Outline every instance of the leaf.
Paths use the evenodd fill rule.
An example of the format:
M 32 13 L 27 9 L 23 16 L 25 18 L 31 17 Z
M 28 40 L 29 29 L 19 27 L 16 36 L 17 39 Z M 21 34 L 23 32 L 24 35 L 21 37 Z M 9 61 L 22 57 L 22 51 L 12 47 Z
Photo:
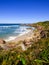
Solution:
M 25 65 L 26 64 L 26 60 L 23 58 L 19 59 L 22 61 L 23 65 Z

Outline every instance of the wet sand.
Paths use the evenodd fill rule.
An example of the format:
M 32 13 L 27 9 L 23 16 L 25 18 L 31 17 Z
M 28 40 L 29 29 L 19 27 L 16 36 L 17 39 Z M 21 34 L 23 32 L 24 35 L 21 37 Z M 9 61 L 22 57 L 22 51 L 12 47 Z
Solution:
M 25 40 L 30 39 L 31 39 L 33 34 L 33 30 L 30 30 L 30 31 L 24 34 L 17 37 L 13 40 L 10 42 L 16 42 Z

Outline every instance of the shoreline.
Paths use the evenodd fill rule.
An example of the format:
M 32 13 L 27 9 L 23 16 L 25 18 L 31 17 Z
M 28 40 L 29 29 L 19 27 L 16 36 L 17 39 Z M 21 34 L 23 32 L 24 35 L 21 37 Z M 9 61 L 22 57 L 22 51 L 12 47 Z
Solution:
M 27 38 L 31 37 L 33 30 L 29 29 L 30 30 L 26 30 L 26 31 L 22 33 L 17 36 L 12 36 L 6 39 L 3 39 L 7 42 L 17 42 L 22 40 L 22 41 L 26 39 Z
M 9 40 L 5 40 L 6 44 L 2 44 L 0 45 L 3 49 L 7 50 L 11 48 L 18 48 L 16 47 L 21 46 L 22 50 L 24 51 L 28 48 L 26 47 L 25 46 L 23 43 L 21 43 L 17 45 L 17 42 L 18 44 L 21 40 L 23 42 L 25 39 L 26 41 L 32 39 L 33 30 L 26 30 L 28 31 L 24 33 L 17 36 L 18 37 L 12 38 L 12 36 L 10 40 L 8 39 Z M 28 42 L 29 44 L 31 43 L 29 42 Z
M 12 41 L 14 42 L 23 41 L 29 39 L 33 38 L 32 37 L 33 32 L 32 34 L 32 32 L 34 31 L 30 30 L 29 31 L 21 35 L 16 38 L 14 38 L 16 39 Z

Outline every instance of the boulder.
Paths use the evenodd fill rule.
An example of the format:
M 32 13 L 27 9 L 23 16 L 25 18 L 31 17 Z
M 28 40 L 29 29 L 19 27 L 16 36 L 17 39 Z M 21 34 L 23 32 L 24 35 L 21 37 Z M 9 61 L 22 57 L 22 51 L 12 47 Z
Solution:
M 23 41 L 23 44 L 26 46 L 31 44 L 31 43 L 30 39 L 27 39 Z
M 5 44 L 7 42 L 5 40 L 1 39 L 0 40 L 0 44 Z

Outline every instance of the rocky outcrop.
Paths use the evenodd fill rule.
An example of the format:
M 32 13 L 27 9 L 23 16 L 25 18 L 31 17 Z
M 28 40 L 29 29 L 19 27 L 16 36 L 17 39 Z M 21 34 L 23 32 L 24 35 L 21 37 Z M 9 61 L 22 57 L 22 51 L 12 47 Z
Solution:
M 0 38 L 0 47 L 4 49 L 4 45 L 6 44 L 6 41 Z
M 47 35 L 45 31 L 43 30 L 41 30 L 40 33 L 41 38 L 46 38 L 47 36 L 45 35 Z

